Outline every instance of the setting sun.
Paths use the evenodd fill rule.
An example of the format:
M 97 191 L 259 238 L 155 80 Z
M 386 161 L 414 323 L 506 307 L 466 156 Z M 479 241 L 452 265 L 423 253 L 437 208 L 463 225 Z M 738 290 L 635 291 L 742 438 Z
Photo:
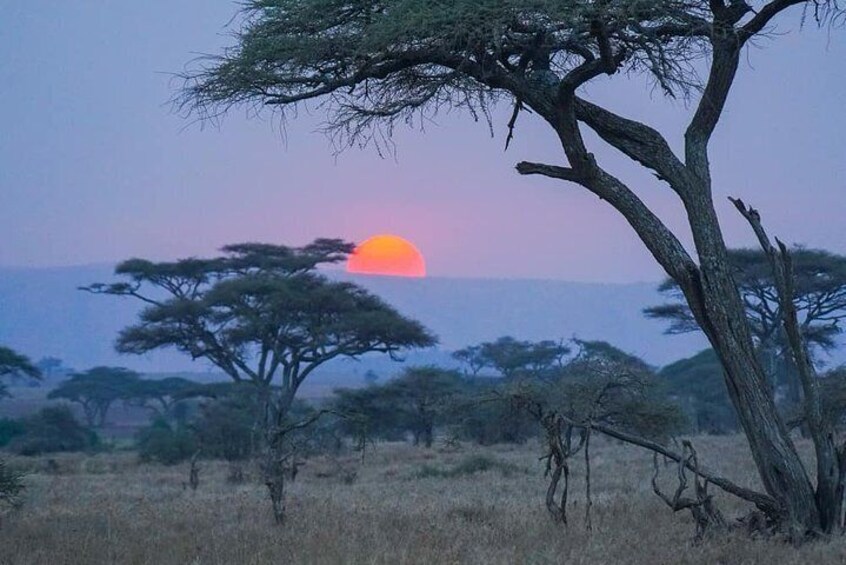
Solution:
M 425 277 L 426 273 L 425 261 L 419 250 L 410 242 L 400 237 L 393 235 L 375 235 L 357 246 L 347 263 L 347 271 L 351 273 L 415 277 Z

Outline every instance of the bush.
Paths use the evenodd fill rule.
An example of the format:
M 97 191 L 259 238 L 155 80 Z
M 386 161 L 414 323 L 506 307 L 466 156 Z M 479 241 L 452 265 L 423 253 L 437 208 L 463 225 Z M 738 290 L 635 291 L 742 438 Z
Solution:
M 538 427 L 536 422 L 524 411 L 514 406 L 508 401 L 478 402 L 460 418 L 454 429 L 459 438 L 469 440 L 484 446 L 507 443 L 514 444 L 521 444 L 530 439 L 538 436 Z
M 190 423 L 197 441 L 205 457 L 220 458 L 230 461 L 238 461 L 248 459 L 252 454 L 258 439 L 256 435 L 256 418 L 261 412 L 255 399 L 244 395 L 212 401 L 202 406 L 197 417 Z
M 153 461 L 169 465 L 180 463 L 190 458 L 198 449 L 197 437 L 189 430 L 181 427 L 174 428 L 164 419 L 158 418 L 149 426 L 140 430 L 135 438 L 141 460 L 145 462 Z
M 5 447 L 15 438 L 25 433 L 25 425 L 19 420 L 15 420 L 7 418 L 2 418 L 0 421 L 0 447 Z
M 47 453 L 81 451 L 97 448 L 100 444 L 98 436 L 91 430 L 77 421 L 68 407 L 64 406 L 43 408 L 39 413 L 18 421 L 23 427 L 23 433 L 12 438 L 8 446 L 10 450 L 21 455 L 31 456 Z

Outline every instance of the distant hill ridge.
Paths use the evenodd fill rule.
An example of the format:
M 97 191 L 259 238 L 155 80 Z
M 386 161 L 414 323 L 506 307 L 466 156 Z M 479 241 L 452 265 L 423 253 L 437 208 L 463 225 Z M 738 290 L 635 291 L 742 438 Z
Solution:
M 580 283 L 550 280 L 488 279 L 428 277 L 424 279 L 360 276 L 331 271 L 330 276 L 355 281 L 382 297 L 403 313 L 419 320 L 439 336 L 441 350 L 409 354 L 409 362 L 439 362 L 449 358 L 447 352 L 471 344 L 505 335 L 531 340 L 564 338 L 603 339 L 658 366 L 692 354 L 705 347 L 705 339 L 697 335 L 663 336 L 663 324 L 643 317 L 641 309 L 660 300 L 654 283 L 611 284 Z M 76 289 L 81 285 L 113 280 L 112 265 L 90 266 L 51 268 L 0 268 L 0 342 L 36 358 L 49 355 L 61 358 L 71 367 L 84 368 L 96 365 L 121 365 L 143 371 L 204 371 L 212 369 L 204 362 L 193 363 L 183 355 L 170 351 L 141 356 L 121 356 L 112 347 L 117 331 L 133 321 L 140 306 L 129 300 L 87 294 Z M 386 372 L 392 365 L 375 359 L 356 364 L 337 362 L 330 369 L 334 372 L 355 368 L 356 374 L 373 365 Z

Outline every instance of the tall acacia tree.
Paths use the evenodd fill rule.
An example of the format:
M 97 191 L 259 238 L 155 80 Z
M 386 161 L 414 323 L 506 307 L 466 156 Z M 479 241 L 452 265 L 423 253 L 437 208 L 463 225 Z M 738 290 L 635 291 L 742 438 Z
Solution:
M 121 331 L 116 344 L 120 352 L 142 354 L 170 346 L 195 358 L 209 361 L 236 382 L 253 384 L 265 409 L 264 425 L 268 449 L 265 472 L 277 522 L 284 519 L 284 472 L 290 458 L 289 432 L 302 428 L 304 422 L 290 422 L 289 414 L 296 395 L 303 382 L 322 364 L 339 357 L 355 357 L 375 351 L 395 355 L 406 348 L 431 346 L 436 341 L 420 323 L 407 319 L 377 297 L 352 283 L 332 281 L 315 271 L 318 266 L 344 261 L 354 245 L 339 240 L 319 239 L 301 248 L 253 243 L 225 246 L 220 257 L 157 263 L 135 258 L 117 265 L 116 274 L 128 278 L 126 282 L 90 285 L 84 291 L 129 297 L 147 304 L 136 324 Z
M 817 436 L 817 487 L 811 479 L 767 390 L 766 376 L 755 349 L 744 307 L 736 286 L 713 199 L 708 145 L 721 117 L 746 45 L 786 12 L 805 10 L 820 23 L 843 21 L 844 13 L 836 0 L 458 0 L 447 2 L 412 0 L 248 0 L 236 45 L 219 56 L 203 59 L 188 74 L 178 101 L 185 110 L 208 120 L 239 104 L 287 110 L 306 100 L 322 101 L 331 127 L 347 143 L 377 141 L 397 123 L 446 108 L 462 107 L 478 115 L 499 99 L 514 103 L 511 130 L 521 110 L 532 110 L 556 133 L 567 165 L 520 162 L 517 167 L 519 174 L 544 176 L 580 185 L 614 207 L 627 221 L 665 271 L 678 284 L 693 315 L 722 361 L 728 390 L 749 443 L 766 494 L 757 500 L 762 510 L 797 538 L 809 533 L 836 531 L 841 525 L 844 460 L 822 429 Z M 665 93 L 690 95 L 695 108 L 684 136 L 684 154 L 677 155 L 660 131 L 589 101 L 580 87 L 604 75 L 627 76 L 646 73 Z M 641 199 L 634 188 L 605 169 L 588 147 L 583 131 L 585 127 L 666 182 L 685 208 L 696 254 L 691 254 L 663 221 Z M 705 66 L 705 74 L 695 72 L 695 65 Z

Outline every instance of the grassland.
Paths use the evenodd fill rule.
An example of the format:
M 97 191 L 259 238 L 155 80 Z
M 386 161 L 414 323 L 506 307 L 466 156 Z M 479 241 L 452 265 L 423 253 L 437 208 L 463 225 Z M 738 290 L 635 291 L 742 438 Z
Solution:
M 29 470 L 26 503 L 22 509 L 4 516 L 0 536 L 0 564 L 128 563 L 133 564 L 400 563 L 734 564 L 832 564 L 845 562 L 846 540 L 841 538 L 795 548 L 779 540 L 752 540 L 736 534 L 692 545 L 693 523 L 687 514 L 674 514 L 651 492 L 652 459 L 640 450 L 606 442 L 593 446 L 593 531 L 584 527 L 583 468 L 581 462 L 574 464 L 569 526 L 552 523 L 543 506 L 545 484 L 536 446 L 482 448 L 467 446 L 426 450 L 398 444 L 380 444 L 365 454 L 309 459 L 290 489 L 288 523 L 280 528 L 273 524 L 264 488 L 252 469 L 243 485 L 227 483 L 228 467 L 225 462 L 202 462 L 200 488 L 195 492 L 185 488 L 187 466 L 140 465 L 132 453 L 63 456 L 54 458 L 13 459 L 14 464 Z M 740 438 L 695 438 L 700 454 L 710 467 L 754 487 L 754 473 Z M 745 507 L 720 495 L 720 503 L 726 515 L 740 515 Z M 667 468 L 666 487 L 671 488 L 672 468 Z

